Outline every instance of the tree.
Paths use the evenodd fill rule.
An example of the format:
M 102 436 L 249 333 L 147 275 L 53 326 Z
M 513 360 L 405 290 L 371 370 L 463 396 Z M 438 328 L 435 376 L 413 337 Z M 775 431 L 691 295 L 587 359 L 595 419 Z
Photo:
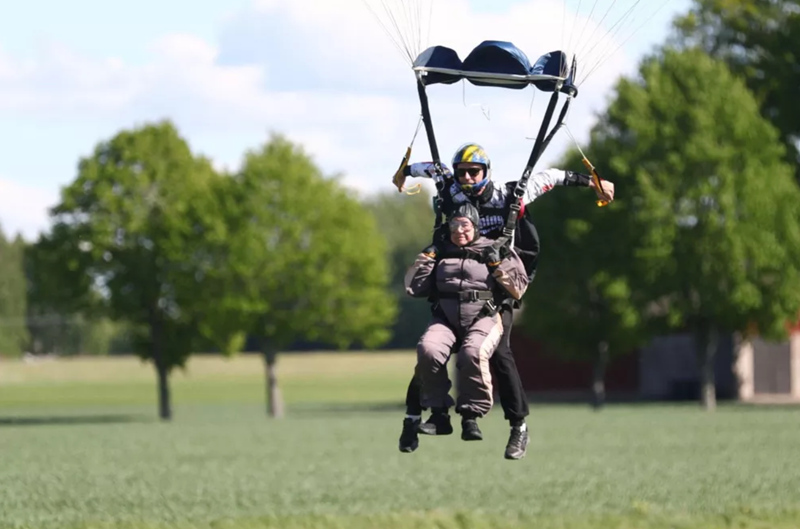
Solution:
M 410 196 L 392 192 L 381 193 L 367 200 L 366 205 L 375 218 L 379 230 L 387 242 L 390 267 L 390 288 L 397 301 L 398 313 L 392 332 L 392 338 L 388 344 L 389 347 L 402 348 L 414 347 L 430 319 L 430 311 L 427 303 L 410 297 L 405 293 L 404 276 L 408 268 L 422 249 L 431 242 L 434 217 L 432 206 L 432 197 L 424 189 L 418 194 Z
M 70 245 L 70 240 L 55 236 L 42 237 L 34 244 L 26 245 L 24 258 L 27 281 L 27 326 L 30 333 L 30 351 L 35 354 L 75 355 L 80 354 L 108 354 L 124 337 L 124 324 L 111 321 L 103 311 L 103 304 L 99 302 L 99 293 L 90 288 L 90 278 L 82 272 L 83 267 L 71 265 L 58 260 L 69 253 L 68 248 L 57 248 L 52 245 L 59 241 Z M 88 267 L 89 254 L 77 256 L 87 260 Z
M 267 384 L 267 408 L 270 416 L 279 417 L 284 413 L 276 368 L 278 352 L 299 340 L 330 344 L 342 348 L 358 345 L 374 347 L 386 342 L 397 308 L 387 288 L 389 281 L 385 242 L 378 231 L 373 216 L 334 178 L 325 178 L 302 148 L 274 134 L 262 148 L 247 152 L 241 170 L 230 178 L 226 212 L 228 236 L 216 253 L 224 254 L 229 266 L 213 279 L 213 291 L 219 296 L 214 315 L 208 319 L 209 334 L 217 336 L 240 336 L 244 333 L 257 338 L 265 361 Z
M 693 10 L 676 21 L 677 41 L 688 47 L 699 46 L 712 56 L 725 61 L 734 73 L 742 77 L 759 102 L 762 114 L 780 131 L 781 140 L 787 148 L 787 158 L 795 167 L 795 176 L 800 182 L 800 152 L 798 148 L 800 140 L 800 103 L 795 95 L 796 87 L 800 85 L 800 70 L 797 66 L 800 61 L 800 0 L 695 0 Z
M 0 228 L 0 356 L 20 356 L 29 340 L 29 336 L 25 324 L 26 304 L 26 282 L 24 272 L 23 259 L 25 242 L 18 236 L 13 240 L 8 240 Z
M 618 202 L 598 209 L 594 203 L 594 193 L 577 192 L 573 189 L 555 189 L 529 206 L 526 211 L 537 227 L 541 242 L 541 250 L 535 278 L 526 294 L 522 312 L 522 326 L 526 332 L 547 344 L 560 358 L 593 360 L 592 405 L 599 410 L 605 402 L 605 371 L 611 357 L 628 353 L 646 340 L 647 336 L 631 285 L 630 250 L 625 241 L 626 224 L 624 218 L 617 214 Z M 580 158 L 576 152 L 569 152 L 560 166 L 580 170 Z
M 622 237 L 630 258 L 633 297 L 649 300 L 643 310 L 651 322 L 693 333 L 701 369 L 701 398 L 706 410 L 715 408 L 713 357 L 719 332 L 746 333 L 755 326 L 764 337 L 786 337 L 786 323 L 795 319 L 800 308 L 800 230 L 798 210 L 800 196 L 776 129 L 759 115 L 757 103 L 742 81 L 734 77 L 726 66 L 698 50 L 664 50 L 642 62 L 639 79 L 623 79 L 618 83 L 614 100 L 591 133 L 591 150 L 596 166 L 604 167 L 619 185 L 618 200 L 609 210 L 625 219 L 616 226 L 627 226 L 623 232 L 604 234 L 608 237 Z
M 208 161 L 194 156 L 171 122 L 164 121 L 120 133 L 96 147 L 92 156 L 82 159 L 74 182 L 62 190 L 61 202 L 52 209 L 53 231 L 40 239 L 41 263 L 50 263 L 41 272 L 52 272 L 53 288 L 64 288 L 66 298 L 62 305 L 91 312 L 99 307 L 116 320 L 128 322 L 134 330 L 134 348 L 142 357 L 153 361 L 158 377 L 159 416 L 166 421 L 172 417 L 168 378 L 172 369 L 184 365 L 196 339 L 200 309 L 214 301 L 203 296 L 202 283 L 207 266 L 203 245 L 225 235 L 212 190 L 216 177 Z

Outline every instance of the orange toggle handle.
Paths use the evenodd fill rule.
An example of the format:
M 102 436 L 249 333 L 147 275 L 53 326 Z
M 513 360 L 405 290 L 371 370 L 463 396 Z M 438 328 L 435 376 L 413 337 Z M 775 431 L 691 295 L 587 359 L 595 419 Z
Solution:
M 584 156 L 582 160 L 583 163 L 589 171 L 592 177 L 598 197 L 602 195 L 602 181 L 599 175 L 594 167 L 589 160 Z M 598 199 L 596 203 L 598 207 L 602 207 L 608 205 L 609 201 L 602 199 Z
M 403 174 L 404 169 L 407 167 L 408 163 L 411 153 L 411 148 L 410 145 L 407 149 L 405 154 L 402 159 L 399 167 L 395 173 L 392 179 L 393 184 L 398 188 L 398 192 L 402 192 L 404 187 L 406 177 Z

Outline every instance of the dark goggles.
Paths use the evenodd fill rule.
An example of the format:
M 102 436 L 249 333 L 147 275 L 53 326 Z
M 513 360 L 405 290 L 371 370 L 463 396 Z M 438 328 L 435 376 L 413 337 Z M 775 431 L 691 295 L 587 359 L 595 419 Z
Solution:
M 472 167 L 468 168 L 456 168 L 455 173 L 456 177 L 463 177 L 468 174 L 473 177 L 477 177 L 483 170 L 482 168 Z

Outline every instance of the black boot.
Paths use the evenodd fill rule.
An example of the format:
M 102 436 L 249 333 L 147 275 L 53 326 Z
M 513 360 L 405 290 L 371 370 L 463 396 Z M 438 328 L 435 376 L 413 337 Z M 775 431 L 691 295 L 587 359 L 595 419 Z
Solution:
M 421 420 L 417 420 L 407 417 L 403 420 L 403 427 L 399 442 L 399 449 L 401 452 L 408 453 L 415 451 L 418 447 L 419 443 L 417 431 Z
M 461 439 L 467 441 L 482 440 L 483 436 L 481 431 L 475 418 L 468 418 L 466 417 L 462 419 L 462 430 Z
M 453 429 L 447 408 L 433 408 L 432 413 L 428 420 L 420 424 L 418 428 L 419 433 L 427 435 L 449 435 L 453 433 Z

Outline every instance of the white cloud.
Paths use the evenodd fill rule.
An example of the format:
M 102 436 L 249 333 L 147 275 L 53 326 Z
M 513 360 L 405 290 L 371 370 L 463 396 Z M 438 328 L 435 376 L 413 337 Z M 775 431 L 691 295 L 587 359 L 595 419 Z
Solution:
M 248 11 L 228 18 L 218 45 L 187 34 L 171 34 L 149 44 L 153 58 L 144 64 L 131 64 L 114 57 L 99 59 L 83 56 L 60 44 L 44 48 L 31 60 L 0 53 L 0 116 L 95 124 L 95 138 L 114 130 L 169 116 L 192 145 L 211 157 L 217 167 L 235 168 L 245 150 L 265 140 L 269 131 L 282 132 L 304 146 L 326 173 L 343 172 L 347 183 L 362 192 L 391 189 L 390 179 L 416 127 L 419 111 L 414 77 L 409 67 L 360 0 L 284 2 L 257 0 Z M 495 176 L 504 181 L 519 177 L 532 145 L 525 135 L 534 135 L 550 94 L 536 93 L 531 116 L 531 91 L 488 89 L 459 84 L 428 89 L 441 156 L 446 162 L 456 147 L 467 140 L 482 142 L 493 157 Z M 437 0 L 429 41 L 456 48 L 462 58 L 483 39 L 511 40 L 534 60 L 541 54 L 571 44 L 576 51 L 582 48 L 577 39 L 564 34 L 563 27 L 593 28 L 579 13 L 577 17 L 556 0 L 515 3 L 504 12 L 475 14 L 466 0 Z M 620 72 L 631 70 L 631 61 L 622 51 L 609 59 L 581 88 L 570 115 L 571 130 L 583 141 L 594 112 L 604 107 L 604 96 Z M 5 180 L 0 216 L 7 229 L 11 224 L 44 227 L 45 208 L 58 196 L 56 190 L 31 189 Z M 414 160 L 430 157 L 423 130 L 416 141 Z M 544 161 L 551 160 L 568 143 L 563 132 L 551 146 Z M 75 158 L 91 150 L 92 144 L 76 147 Z M 75 175 L 71 167 L 57 184 L 64 185 Z M 486 120 L 480 106 L 490 112 Z
M 18 233 L 28 240 L 34 240 L 43 229 L 48 225 L 47 214 L 48 209 L 56 204 L 59 194 L 59 189 L 42 188 L 21 184 L 9 178 L 0 177 L 0 215 L 2 215 L 0 226 L 6 237 L 15 237 Z

